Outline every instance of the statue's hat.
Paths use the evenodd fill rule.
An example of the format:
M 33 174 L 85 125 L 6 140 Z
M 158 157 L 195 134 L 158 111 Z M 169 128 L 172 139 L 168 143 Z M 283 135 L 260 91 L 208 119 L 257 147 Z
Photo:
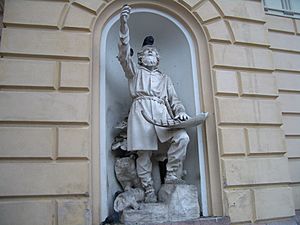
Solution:
M 142 47 L 146 46 L 153 45 L 154 41 L 154 40 L 153 36 L 147 36 L 144 40 L 142 46 Z
M 154 40 L 153 36 L 146 36 L 144 40 L 142 45 L 142 49 L 137 53 L 138 59 L 138 64 L 142 65 L 141 58 L 143 55 L 144 50 L 148 48 L 149 47 L 153 49 L 155 49 L 156 55 L 158 62 L 157 60 L 157 64 L 158 66 L 159 58 L 159 54 L 157 50 L 156 46 L 153 46 Z

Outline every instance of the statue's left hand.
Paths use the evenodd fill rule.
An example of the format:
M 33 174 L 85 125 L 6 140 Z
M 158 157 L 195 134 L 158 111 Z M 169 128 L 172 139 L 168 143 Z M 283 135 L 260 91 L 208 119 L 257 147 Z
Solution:
M 190 116 L 183 112 L 180 112 L 179 114 L 175 116 L 175 119 L 179 119 L 183 121 L 187 120 L 191 117 Z

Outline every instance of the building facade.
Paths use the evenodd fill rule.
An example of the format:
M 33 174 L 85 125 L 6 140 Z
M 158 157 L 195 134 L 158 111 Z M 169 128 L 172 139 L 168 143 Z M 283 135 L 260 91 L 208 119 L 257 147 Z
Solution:
M 110 88 L 107 76 L 111 70 L 107 54 L 111 52 L 110 32 L 116 27 L 119 10 L 126 3 L 132 6 L 141 17 L 148 12 L 158 22 L 174 24 L 174 29 L 168 37 L 177 32 L 183 35 L 188 47 L 178 46 L 183 49 L 190 48 L 190 64 L 194 75 L 191 79 L 195 104 L 191 108 L 209 112 L 210 116 L 205 125 L 197 133 L 195 149 L 198 149 L 199 181 L 200 204 L 204 216 L 229 216 L 233 224 L 260 223 L 277 220 L 290 224 L 300 206 L 300 21 L 296 14 L 291 14 L 270 5 L 270 1 L 246 0 L 130 0 L 126 1 L 110 0 L 58 0 L 54 1 L 38 0 L 6 0 L 1 6 L 4 27 L 1 34 L 0 61 L 0 224 L 7 225 L 66 225 L 99 224 L 109 213 L 111 166 L 113 162 L 107 150 L 107 130 L 114 126 L 109 118 L 108 95 L 118 90 Z M 181 85 L 178 81 L 179 93 L 188 92 L 190 87 Z M 195 163 L 189 157 L 185 163 Z

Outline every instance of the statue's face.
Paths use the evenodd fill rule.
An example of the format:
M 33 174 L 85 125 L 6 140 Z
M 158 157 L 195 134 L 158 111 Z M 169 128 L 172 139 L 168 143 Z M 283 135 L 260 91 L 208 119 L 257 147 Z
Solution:
M 148 47 L 144 49 L 141 57 L 141 61 L 144 66 L 157 66 L 159 62 L 159 55 L 157 50 L 155 50 L 157 49 L 152 47 Z

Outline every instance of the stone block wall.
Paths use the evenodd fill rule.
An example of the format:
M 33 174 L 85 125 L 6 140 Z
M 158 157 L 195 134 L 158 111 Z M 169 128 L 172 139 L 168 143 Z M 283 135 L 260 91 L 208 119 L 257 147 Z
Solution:
M 280 104 L 283 121 L 283 127 L 287 151 L 288 163 L 291 180 L 290 185 L 292 192 L 296 210 L 300 210 L 300 129 L 300 44 L 300 19 L 283 18 L 269 15 L 267 17 L 267 25 L 269 32 L 270 44 L 274 57 L 274 67 L 275 71 L 272 73 L 276 76 L 279 93 L 278 100 Z
M 0 70 L 0 224 L 31 225 L 47 224 L 66 225 L 99 223 L 98 195 L 92 188 L 92 143 L 91 137 L 92 97 L 92 43 L 93 29 L 97 16 L 103 12 L 106 6 L 115 1 L 93 0 L 24 1 L 6 0 L 4 11 L 4 23 L 5 27 L 2 31 Z M 300 209 L 300 179 L 299 175 L 300 163 L 300 113 L 299 101 L 300 81 L 300 49 L 299 40 L 300 24 L 297 20 L 265 15 L 261 2 L 252 0 L 177 0 L 178 8 L 190 12 L 204 29 L 209 49 L 211 72 L 212 83 L 218 146 L 218 158 L 221 176 L 213 178 L 221 181 L 222 211 L 212 211 L 211 215 L 229 215 L 233 224 L 240 224 L 293 217 L 295 209 Z
M 91 112 L 90 68 L 91 36 L 90 29 L 99 1 L 90 2 L 86 9 L 80 0 L 76 5 L 66 1 L 12 1 L 5 1 L 4 20 L 5 27 L 2 31 L 0 69 L 0 198 L 0 223 L 4 225 L 12 224 L 37 225 L 43 224 L 56 225 L 76 225 L 91 224 L 91 209 L 92 205 L 91 192 L 91 134 L 90 130 Z
M 269 30 L 269 24 L 260 1 L 246 1 L 226 0 L 204 1 L 197 2 L 185 0 L 185 4 L 190 4 L 195 11 L 195 15 L 199 17 L 208 33 L 208 38 L 210 47 L 215 103 L 219 150 L 221 168 L 224 213 L 230 217 L 233 224 L 239 224 L 254 223 L 274 219 L 281 219 L 295 215 L 293 189 L 290 185 L 292 175 L 286 147 L 284 131 L 282 125 L 286 126 L 284 116 L 282 116 L 281 93 L 278 89 L 277 61 L 284 62 L 284 56 L 278 56 L 272 47 L 272 37 Z M 289 58 L 294 62 L 291 68 L 296 65 L 298 60 Z M 290 105 L 297 107 L 296 101 L 291 101 Z M 282 77 L 287 83 L 292 84 L 287 78 Z M 289 45 L 290 43 L 287 39 L 284 44 Z M 298 43 L 295 39 L 292 43 Z M 295 34 L 294 38 L 298 38 Z

